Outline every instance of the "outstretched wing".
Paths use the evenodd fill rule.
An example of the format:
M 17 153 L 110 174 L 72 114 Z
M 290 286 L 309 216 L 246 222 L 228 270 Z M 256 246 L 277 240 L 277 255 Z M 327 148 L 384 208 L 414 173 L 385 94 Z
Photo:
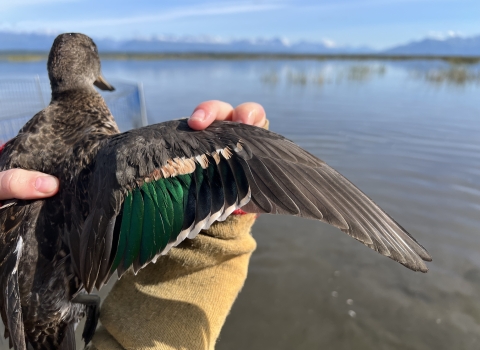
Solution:
M 362 192 L 331 167 L 282 136 L 253 126 L 228 122 L 215 122 L 204 131 L 194 131 L 188 127 L 186 120 L 158 124 L 114 136 L 107 141 L 97 154 L 89 188 L 89 201 L 90 213 L 77 240 L 77 250 L 72 246 L 72 255 L 80 277 L 87 291 L 101 287 L 115 270 L 120 274 L 132 265 L 136 271 L 188 237 L 193 238 L 201 229 L 208 228 L 214 221 L 223 220 L 236 208 L 243 207 L 245 211 L 278 214 L 287 214 L 317 219 L 335 226 L 376 251 L 397 261 L 413 270 L 428 271 L 423 260 L 430 261 L 430 255 L 409 234 Z

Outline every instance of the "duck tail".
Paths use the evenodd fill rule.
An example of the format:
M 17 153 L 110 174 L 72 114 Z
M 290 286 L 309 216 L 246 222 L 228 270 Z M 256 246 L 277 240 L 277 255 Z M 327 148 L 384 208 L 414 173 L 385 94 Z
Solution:
M 66 326 L 64 339 L 63 340 L 59 348 L 57 349 L 62 350 L 76 350 L 75 334 L 74 323 L 71 323 Z

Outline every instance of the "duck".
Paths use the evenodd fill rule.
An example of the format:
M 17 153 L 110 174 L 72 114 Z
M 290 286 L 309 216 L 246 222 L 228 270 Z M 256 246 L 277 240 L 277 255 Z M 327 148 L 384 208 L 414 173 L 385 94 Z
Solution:
M 14 350 L 39 349 L 75 350 L 74 328 L 80 319 L 87 317 L 82 336 L 87 345 L 94 335 L 99 315 L 100 298 L 91 292 L 101 289 L 114 274 L 119 278 L 128 270 L 138 271 L 186 239 L 191 239 L 215 222 L 224 220 L 237 208 L 249 213 L 284 214 L 319 220 L 334 226 L 365 245 L 414 271 L 426 272 L 431 256 L 411 235 L 352 183 L 326 163 L 281 135 L 254 126 L 219 120 L 201 132 L 191 129 L 185 119 L 164 122 L 120 133 L 113 117 L 95 86 L 102 90 L 115 89 L 102 76 L 98 49 L 92 39 L 81 33 L 64 33 L 55 38 L 48 57 L 47 68 L 52 90 L 51 104 L 31 118 L 13 139 L 6 143 L 0 157 L 0 171 L 16 168 L 41 171 L 57 177 L 61 183 L 59 193 L 48 199 L 7 201 L 0 209 L 0 278 L 3 288 L 0 292 L 0 313 L 6 329 L 5 336 Z

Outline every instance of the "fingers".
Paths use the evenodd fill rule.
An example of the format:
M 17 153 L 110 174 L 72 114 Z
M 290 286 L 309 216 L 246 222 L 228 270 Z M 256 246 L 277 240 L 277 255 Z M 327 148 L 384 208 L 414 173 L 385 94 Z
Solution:
M 233 112 L 232 121 L 248 124 L 260 127 L 264 126 L 266 122 L 266 114 L 264 108 L 260 104 L 252 102 L 248 102 L 240 105 L 235 108 Z
M 20 169 L 12 169 L 0 173 L 0 200 L 10 199 L 14 198 L 21 199 L 32 199 L 43 198 L 52 196 L 58 192 L 59 182 L 57 178 L 39 172 Z
M 230 120 L 262 127 L 266 124 L 266 114 L 264 109 L 260 104 L 251 102 L 244 103 L 238 106 L 234 109 L 230 104 L 220 101 L 212 100 L 204 102 L 197 106 L 188 121 L 190 128 L 197 130 L 202 130 L 209 126 L 214 120 Z
M 207 101 L 200 104 L 196 107 L 191 117 L 189 118 L 188 123 L 191 128 L 197 130 L 202 130 L 209 126 L 214 120 L 232 120 L 233 107 L 229 104 L 225 102 L 214 100 L 210 100 L 212 101 Z

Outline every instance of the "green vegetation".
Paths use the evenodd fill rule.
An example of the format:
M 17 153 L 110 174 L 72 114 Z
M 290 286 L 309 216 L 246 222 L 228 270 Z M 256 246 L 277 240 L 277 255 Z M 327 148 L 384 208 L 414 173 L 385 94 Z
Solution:
M 381 76 L 385 74 L 386 70 L 384 65 L 377 66 L 367 65 L 354 65 L 348 68 L 348 72 L 347 79 L 353 81 L 364 81 L 368 80 L 374 76 Z
M 311 60 L 325 61 L 332 60 L 358 61 L 347 68 L 328 73 L 321 71 L 309 71 L 289 70 L 283 73 L 273 70 L 260 77 L 263 83 L 275 85 L 285 80 L 288 84 L 299 85 L 315 84 L 320 85 L 333 82 L 339 83 L 345 80 L 362 82 L 385 74 L 386 70 L 385 66 L 378 61 L 437 60 L 445 61 L 451 64 L 447 67 L 434 69 L 427 71 L 413 71 L 412 76 L 417 79 L 423 79 L 428 82 L 438 85 L 446 84 L 457 85 L 464 85 L 470 83 L 480 83 L 480 70 L 474 69 L 471 65 L 480 63 L 480 57 L 427 56 L 377 55 L 305 55 L 283 54 L 254 54 L 232 53 L 107 53 L 100 55 L 103 60 L 171 60 L 175 59 L 188 60 Z M 45 52 L 0 52 L 0 61 L 19 62 L 33 62 L 46 60 L 49 54 Z M 373 64 L 367 61 L 377 61 Z
M 260 78 L 263 83 L 271 85 L 275 85 L 283 81 L 290 85 L 305 85 L 309 84 L 322 85 L 333 82 L 340 83 L 344 81 L 365 82 L 375 77 L 382 76 L 386 73 L 386 69 L 385 65 L 376 63 L 357 63 L 359 64 L 354 64 L 334 70 L 318 70 L 314 69 L 306 70 L 299 70 L 290 68 L 283 72 L 273 70 L 266 73 Z
M 277 60 L 369 60 L 441 60 L 457 64 L 474 64 L 480 62 L 480 57 L 444 56 L 431 56 L 427 55 L 423 56 L 391 55 L 373 54 L 356 54 L 352 55 L 348 54 L 319 55 L 293 54 L 258 54 L 236 53 L 122 53 L 107 53 L 101 54 L 101 59 L 122 60 L 155 60 L 178 59 L 211 59 L 234 60 L 268 59 Z M 23 62 L 30 61 L 46 60 L 48 55 L 46 52 L 0 52 L 0 60 L 17 61 Z
M 262 82 L 273 85 L 278 83 L 280 79 L 279 75 L 276 71 L 272 71 L 262 75 L 261 80 Z
M 22 53 L 0 53 L 0 60 L 4 61 L 17 62 L 32 62 L 46 60 L 48 55 L 44 54 Z
M 445 84 L 461 86 L 469 83 L 473 83 L 480 84 L 480 71 L 477 69 L 472 69 L 469 67 L 464 65 L 455 65 L 451 65 L 450 67 L 434 69 L 424 72 L 417 71 L 412 74 L 416 78 L 423 79 L 427 81 L 436 85 L 443 85 Z
M 308 74 L 302 71 L 302 72 L 289 71 L 287 75 L 287 78 L 290 83 L 295 84 L 302 85 L 306 85 L 309 77 L 306 75 Z

